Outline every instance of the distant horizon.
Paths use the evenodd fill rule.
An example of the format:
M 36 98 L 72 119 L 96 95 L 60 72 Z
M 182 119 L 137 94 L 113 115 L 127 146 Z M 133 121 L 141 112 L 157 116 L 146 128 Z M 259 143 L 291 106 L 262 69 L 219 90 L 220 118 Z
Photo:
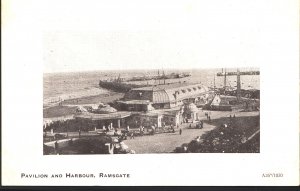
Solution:
M 226 69 L 227 71 L 227 72 L 231 72 L 237 69 L 249 71 L 259 71 L 261 70 L 257 67 L 242 67 L 236 68 L 232 67 L 228 68 L 222 67 L 217 67 L 215 68 L 188 68 L 184 69 L 180 68 L 180 69 L 169 68 L 165 68 L 147 69 L 141 69 L 143 68 L 137 69 L 105 69 L 87 70 L 77 71 L 79 70 L 69 71 L 59 71 L 47 72 L 43 72 L 43 74 L 54 74 L 73 73 L 84 73 L 101 72 L 122 72 L 122 73 L 127 71 L 140 71 L 138 72 L 147 71 L 185 71 L 204 70 L 219 70 Z M 231 71 L 228 71 L 229 69 Z

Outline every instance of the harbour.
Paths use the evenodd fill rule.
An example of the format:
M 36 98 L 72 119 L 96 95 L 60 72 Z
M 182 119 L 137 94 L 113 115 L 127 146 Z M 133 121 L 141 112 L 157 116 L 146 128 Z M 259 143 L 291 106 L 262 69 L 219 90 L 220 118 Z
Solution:
M 98 88 L 108 93 L 77 98 L 62 100 L 55 106 L 44 109 L 44 145 L 44 149 L 48 150 L 46 154 L 56 153 L 63 154 L 84 154 L 118 154 L 151 153 L 208 152 L 200 149 L 192 150 L 185 146 L 189 140 L 193 142 L 196 135 L 199 144 L 205 144 L 201 138 L 214 131 L 219 131 L 222 126 L 231 127 L 236 126 L 236 121 L 253 119 L 255 126 L 247 135 L 241 135 L 239 131 L 236 131 L 238 137 L 243 140 L 259 136 L 258 124 L 259 120 L 259 88 L 255 90 L 254 86 L 259 87 L 259 79 L 248 81 L 244 80 L 238 68 L 235 76 L 218 76 L 215 69 L 211 76 L 205 70 L 206 77 L 212 80 L 197 81 L 192 74 L 184 78 L 169 79 L 165 78 L 136 81 L 132 81 L 130 76 L 114 72 L 115 77 L 105 75 L 100 79 Z M 56 115 L 59 108 L 64 111 L 58 120 L 47 117 L 47 113 L 51 108 Z M 239 152 L 239 149 L 217 150 L 210 152 Z M 90 147 L 91 141 L 101 145 L 96 148 Z M 143 145 L 145 140 L 145 145 L 140 148 L 136 145 Z M 64 114 L 68 114 L 69 118 L 64 118 Z M 250 152 L 259 152 L 257 148 Z M 152 149 L 151 144 L 157 145 Z M 209 144 L 216 144 L 214 140 Z M 167 138 L 171 135 L 176 135 L 173 137 Z M 167 146 L 171 142 L 171 148 Z M 231 139 L 226 139 L 224 143 Z M 81 151 L 78 146 L 82 147 Z

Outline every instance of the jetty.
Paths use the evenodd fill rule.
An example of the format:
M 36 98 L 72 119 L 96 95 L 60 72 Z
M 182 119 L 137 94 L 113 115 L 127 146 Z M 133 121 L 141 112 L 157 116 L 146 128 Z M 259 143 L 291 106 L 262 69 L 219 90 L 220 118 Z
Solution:
M 260 71 L 240 71 L 240 74 L 238 75 L 260 75 Z M 217 76 L 227 76 L 225 75 L 229 76 L 233 76 L 237 75 L 237 72 L 219 72 L 218 71 Z

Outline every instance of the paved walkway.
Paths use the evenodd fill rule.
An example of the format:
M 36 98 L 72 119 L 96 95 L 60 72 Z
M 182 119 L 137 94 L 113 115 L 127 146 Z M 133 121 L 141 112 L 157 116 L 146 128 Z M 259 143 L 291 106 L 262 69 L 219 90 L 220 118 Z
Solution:
M 124 140 L 125 144 L 129 146 L 129 148 L 133 150 L 137 153 L 168 153 L 172 152 L 175 148 L 180 146 L 184 143 L 188 143 L 192 140 L 198 136 L 200 136 L 204 133 L 213 129 L 215 127 L 213 126 L 208 124 L 204 124 L 204 128 L 202 129 L 191 129 L 183 128 L 182 134 L 180 135 L 179 136 L 179 131 L 177 128 L 175 133 L 167 133 L 157 134 L 152 136 L 150 135 L 148 136 L 136 137 L 133 139 Z
M 180 146 L 185 143 L 188 143 L 198 136 L 200 136 L 207 132 L 213 130 L 215 126 L 205 123 L 203 129 L 189 129 L 185 127 L 190 124 L 183 124 L 183 130 L 182 135 L 179 135 L 179 131 L 177 128 L 175 133 L 166 133 L 158 134 L 151 136 L 135 137 L 135 139 L 124 140 L 124 142 L 130 149 L 134 150 L 137 154 L 148 153 L 168 153 L 173 152 L 175 148 Z M 211 119 L 215 119 L 223 117 L 227 117 L 234 114 L 237 116 L 251 116 L 258 115 L 258 112 L 229 112 L 211 111 Z M 201 116 L 200 119 L 204 120 L 207 118 Z M 195 124 L 192 125 L 195 126 Z

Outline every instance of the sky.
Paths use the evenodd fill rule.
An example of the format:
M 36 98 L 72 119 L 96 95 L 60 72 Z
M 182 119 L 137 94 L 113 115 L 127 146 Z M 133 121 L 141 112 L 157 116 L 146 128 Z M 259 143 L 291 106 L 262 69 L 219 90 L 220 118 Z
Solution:
M 57 72 L 80 71 L 130 69 L 159 69 L 163 68 L 180 69 L 222 67 L 237 67 L 258 66 L 256 54 L 261 54 L 259 47 L 261 40 L 266 34 L 261 34 L 261 30 L 265 23 L 259 16 L 269 10 L 264 9 L 255 1 L 247 1 L 242 3 L 238 1 L 222 1 L 214 0 L 214 2 L 206 3 L 195 1 L 165 1 L 161 4 L 154 1 L 144 1 L 140 4 L 137 0 L 126 3 L 93 3 L 93 7 L 87 4 L 85 14 L 79 14 L 75 11 L 80 11 L 81 5 L 77 4 L 70 6 L 61 3 L 59 7 L 55 6 L 56 13 L 49 17 L 43 18 L 41 23 L 46 23 L 43 38 L 44 73 Z M 44 11 L 49 11 L 56 4 L 52 3 Z
M 48 33 L 45 37 L 45 48 L 44 52 L 45 68 L 46 72 L 93 70 L 128 69 L 159 69 L 163 68 L 178 69 L 208 67 L 212 65 L 221 65 L 225 62 L 233 64 L 237 62 L 243 63 L 250 60 L 247 58 L 252 55 L 255 50 L 253 44 L 253 40 L 251 43 L 243 42 L 242 36 L 237 36 L 225 37 L 214 32 L 210 34 L 204 34 L 203 32 L 179 31 L 148 31 L 142 32 L 120 31 L 112 31 L 110 32 L 62 32 Z

